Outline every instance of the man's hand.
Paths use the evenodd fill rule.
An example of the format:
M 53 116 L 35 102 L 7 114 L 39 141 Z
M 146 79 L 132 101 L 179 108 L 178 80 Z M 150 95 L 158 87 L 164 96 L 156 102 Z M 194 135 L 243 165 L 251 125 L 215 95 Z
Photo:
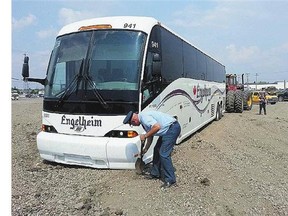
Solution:
M 140 139 L 141 141 L 145 141 L 146 139 L 145 134 L 141 134 L 140 137 Z

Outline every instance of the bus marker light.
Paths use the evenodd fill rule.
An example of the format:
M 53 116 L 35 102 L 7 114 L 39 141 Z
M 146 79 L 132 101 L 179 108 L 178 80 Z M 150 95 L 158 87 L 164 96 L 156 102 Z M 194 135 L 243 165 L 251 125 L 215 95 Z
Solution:
M 102 25 L 97 25 L 83 26 L 78 29 L 80 31 L 90 30 L 99 29 L 108 29 L 113 27 L 109 24 L 100 24 Z

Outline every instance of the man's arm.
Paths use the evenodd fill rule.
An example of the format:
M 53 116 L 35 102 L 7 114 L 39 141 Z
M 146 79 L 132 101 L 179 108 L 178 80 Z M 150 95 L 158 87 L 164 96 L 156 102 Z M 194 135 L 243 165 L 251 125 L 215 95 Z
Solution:
M 161 127 L 159 123 L 157 123 L 153 125 L 150 131 L 149 131 L 145 134 L 141 134 L 140 137 L 141 140 L 143 141 L 148 138 L 154 136 L 154 134 L 156 134 L 161 128 Z

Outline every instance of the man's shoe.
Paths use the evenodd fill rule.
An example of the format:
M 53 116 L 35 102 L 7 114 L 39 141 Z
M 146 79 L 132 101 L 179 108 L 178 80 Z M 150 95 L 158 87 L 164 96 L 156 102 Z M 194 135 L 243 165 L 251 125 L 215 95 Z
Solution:
M 147 174 L 149 175 L 145 175 L 144 178 L 148 180 L 153 180 L 160 179 L 160 177 L 152 175 L 153 174 Z
M 172 186 L 176 186 L 176 182 L 172 183 L 168 182 L 166 182 L 162 185 L 161 186 L 160 188 L 162 189 L 166 189 L 171 187 Z

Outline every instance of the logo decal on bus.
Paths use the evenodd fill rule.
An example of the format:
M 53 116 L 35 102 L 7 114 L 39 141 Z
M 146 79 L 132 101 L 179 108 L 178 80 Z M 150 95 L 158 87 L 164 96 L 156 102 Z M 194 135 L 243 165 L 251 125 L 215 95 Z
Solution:
M 195 85 L 193 89 L 194 96 L 195 94 L 197 98 L 201 97 L 199 98 L 210 96 L 211 94 L 211 88 L 206 88 L 206 85 L 204 85 L 204 88 L 201 88 L 199 84 L 197 85 L 197 89 Z
M 202 114 L 206 111 L 209 106 L 211 99 L 216 93 L 220 93 L 222 96 L 226 90 L 222 91 L 216 86 L 217 87 L 212 88 L 211 87 L 207 88 L 205 84 L 203 89 L 198 83 L 197 87 L 196 84 L 192 89 L 194 95 L 193 99 L 191 96 L 192 95 L 181 89 L 176 89 L 172 91 L 163 98 L 158 104 L 156 109 L 158 110 L 161 106 L 164 106 L 165 102 L 174 97 L 179 95 L 184 96 L 191 102 L 199 113 Z M 199 106 L 199 104 L 202 104 L 204 96 L 205 98 L 206 96 L 206 101 L 208 100 L 207 96 L 210 96 L 209 102 L 204 104 L 206 106 L 204 107 Z M 190 107 L 186 104 L 184 104 L 184 107 Z M 215 90 L 213 90 L 213 93 L 212 93 L 212 89 L 213 89 L 215 88 Z M 196 101 L 195 99 L 194 97 L 196 97 Z
M 83 116 L 79 116 L 78 118 L 69 118 L 65 115 L 64 114 L 61 118 L 61 124 L 64 125 L 68 125 L 71 127 L 69 128 L 78 132 L 82 132 L 83 131 L 88 127 L 102 127 L 102 120 L 92 118 L 94 117 L 92 116 L 89 118 L 88 119 Z

